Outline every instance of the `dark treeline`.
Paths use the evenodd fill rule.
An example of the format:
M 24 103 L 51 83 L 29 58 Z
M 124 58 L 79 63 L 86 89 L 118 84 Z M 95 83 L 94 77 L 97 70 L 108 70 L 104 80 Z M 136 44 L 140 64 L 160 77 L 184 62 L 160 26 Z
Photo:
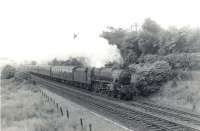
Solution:
M 179 29 L 175 27 L 170 27 L 167 29 L 162 28 L 161 26 L 154 21 L 149 18 L 147 18 L 139 29 L 140 30 L 134 30 L 130 31 L 125 29 L 119 28 L 108 27 L 108 30 L 103 32 L 100 36 L 108 40 L 109 44 L 113 44 L 117 46 L 120 50 L 120 52 L 124 60 L 124 66 L 127 66 L 134 63 L 139 63 L 138 58 L 143 57 L 147 55 L 157 55 L 161 56 L 178 53 L 190 53 L 199 52 L 200 50 L 200 29 L 198 28 L 183 27 Z
M 68 65 L 73 66 L 87 66 L 88 62 L 88 59 L 84 57 L 71 57 L 66 60 L 59 60 L 56 58 L 55 58 L 51 61 L 47 64 L 49 65 L 56 66 L 66 65 L 70 66 Z

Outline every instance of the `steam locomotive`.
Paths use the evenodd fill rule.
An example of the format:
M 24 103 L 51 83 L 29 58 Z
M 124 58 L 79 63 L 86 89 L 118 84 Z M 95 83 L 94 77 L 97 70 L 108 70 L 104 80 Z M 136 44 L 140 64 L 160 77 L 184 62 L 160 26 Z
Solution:
M 98 93 L 105 94 L 112 97 L 119 98 L 125 100 L 130 100 L 133 98 L 134 94 L 134 90 L 130 85 L 131 77 L 131 73 L 127 70 L 122 69 L 104 68 L 93 68 L 77 66 L 38 66 L 28 65 L 24 65 L 20 67 L 20 70 L 45 78 L 46 78 L 61 82 L 71 85 L 86 89 L 90 91 L 96 92 Z

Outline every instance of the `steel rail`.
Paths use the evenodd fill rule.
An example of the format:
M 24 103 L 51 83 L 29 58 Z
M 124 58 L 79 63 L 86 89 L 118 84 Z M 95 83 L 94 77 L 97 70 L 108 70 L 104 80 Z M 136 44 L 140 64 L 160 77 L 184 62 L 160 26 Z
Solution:
M 188 123 L 200 126 L 200 118 L 199 120 L 198 116 L 192 116 L 188 113 L 183 112 L 179 112 L 179 110 L 170 110 L 167 108 L 159 106 L 159 107 L 154 104 L 151 105 L 150 103 L 145 103 L 147 102 L 144 103 L 140 102 L 142 103 L 136 102 L 132 102 L 129 104 L 139 108 L 144 109 L 147 111 L 149 111 L 153 113 L 159 114 L 160 115 L 169 117 L 180 120 L 185 122 L 189 122 Z

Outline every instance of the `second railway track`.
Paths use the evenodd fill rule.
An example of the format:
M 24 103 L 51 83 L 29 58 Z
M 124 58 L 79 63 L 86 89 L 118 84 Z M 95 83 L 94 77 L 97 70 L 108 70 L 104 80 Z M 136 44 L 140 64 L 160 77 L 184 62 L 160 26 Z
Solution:
M 182 121 L 186 123 L 187 124 L 195 125 L 200 126 L 200 116 L 198 115 L 192 114 L 194 113 L 185 112 L 180 110 L 176 110 L 168 107 L 160 106 L 157 105 L 149 102 L 140 101 L 138 102 L 133 102 L 129 103 L 129 104 L 142 109 L 146 110 L 146 111 L 161 115 L 162 116 L 172 118 L 175 120 Z
M 114 101 L 109 100 L 88 94 L 84 92 L 81 92 L 75 89 L 70 88 L 63 84 L 54 83 L 54 82 L 33 76 L 33 79 L 37 80 L 39 82 L 49 88 L 55 91 L 59 91 L 63 93 L 67 96 L 74 101 L 79 103 L 88 108 L 89 107 L 98 112 L 100 111 L 100 112 L 105 114 L 110 115 L 115 118 L 121 123 L 129 127 L 134 127 L 134 123 L 139 123 L 143 126 L 145 126 L 147 130 L 148 129 L 155 131 L 200 131 L 200 129 L 196 126 L 192 126 L 184 124 L 180 122 L 173 121 L 165 117 L 160 117 L 159 115 L 151 114 L 151 113 L 140 110 L 135 110 L 124 104 L 120 104 Z M 156 110 L 155 108 L 153 109 L 151 108 L 154 112 L 158 112 L 163 113 L 161 109 Z M 166 113 L 165 111 L 165 115 L 170 115 L 171 113 L 170 112 Z M 150 107 L 145 107 L 149 109 Z M 191 118 L 193 120 L 197 120 L 192 118 Z M 182 116 L 180 115 L 180 117 L 184 117 Z

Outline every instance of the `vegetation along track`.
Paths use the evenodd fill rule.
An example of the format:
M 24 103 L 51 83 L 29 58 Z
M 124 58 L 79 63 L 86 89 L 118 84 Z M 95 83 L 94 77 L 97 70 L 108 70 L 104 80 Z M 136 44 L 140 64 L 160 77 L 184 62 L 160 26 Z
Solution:
M 143 125 L 149 129 L 158 131 L 200 131 L 200 130 L 194 127 L 190 127 L 186 125 L 164 118 L 146 112 L 135 110 L 119 104 L 116 102 L 112 101 L 102 98 L 94 96 L 91 95 L 71 88 L 66 87 L 66 85 L 52 82 L 36 77 L 34 79 L 39 81 L 42 84 L 46 86 L 52 90 L 56 91 L 60 90 L 63 94 L 67 96 L 74 101 L 75 101 L 87 107 L 89 107 L 93 109 L 98 112 L 102 112 L 115 118 L 120 122 L 129 127 L 133 127 L 134 123 L 139 123 Z

